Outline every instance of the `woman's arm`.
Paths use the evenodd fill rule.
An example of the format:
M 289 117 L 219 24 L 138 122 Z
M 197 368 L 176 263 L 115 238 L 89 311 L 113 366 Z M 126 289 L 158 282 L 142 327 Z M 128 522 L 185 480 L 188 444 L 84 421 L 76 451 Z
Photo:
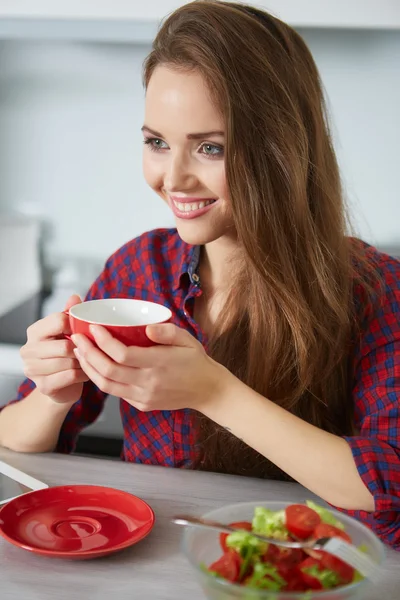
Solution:
M 348 443 L 342 438 L 326 432 L 302 420 L 255 392 L 235 378 L 230 380 L 218 402 L 207 404 L 204 409 L 206 416 L 228 429 L 235 435 L 268 459 L 304 486 L 330 503 L 341 508 L 370 511 L 374 511 L 374 501 L 372 495 L 364 484 L 358 472 Z
M 25 397 L 23 402 L 19 401 L 5 407 L 0 413 L 0 445 L 19 452 L 48 452 L 53 451 L 57 444 L 61 427 L 72 405 L 71 403 L 56 404 L 51 398 L 40 393 L 36 388 Z

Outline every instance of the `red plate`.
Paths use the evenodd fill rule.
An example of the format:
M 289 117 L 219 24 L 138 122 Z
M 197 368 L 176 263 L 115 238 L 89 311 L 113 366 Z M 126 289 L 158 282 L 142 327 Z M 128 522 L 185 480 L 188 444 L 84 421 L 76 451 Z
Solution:
M 126 548 L 138 542 L 148 535 L 154 525 L 155 518 L 152 509 L 141 499 L 128 493 L 107 487 L 84 485 L 73 485 L 47 488 L 29 493 L 16 498 L 3 506 L 0 512 L 0 534 L 12 544 L 37 554 L 54 557 L 74 559 L 83 559 L 101 557 Z

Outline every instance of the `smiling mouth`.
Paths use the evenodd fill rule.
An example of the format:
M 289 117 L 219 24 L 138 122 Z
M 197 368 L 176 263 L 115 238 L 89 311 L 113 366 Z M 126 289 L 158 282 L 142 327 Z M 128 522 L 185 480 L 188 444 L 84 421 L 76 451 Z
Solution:
M 211 199 L 213 200 L 208 200 L 196 202 L 189 202 L 181 203 L 177 201 L 173 200 L 172 201 L 174 205 L 179 211 L 184 212 L 190 212 L 203 209 L 207 206 L 216 202 L 216 199 Z

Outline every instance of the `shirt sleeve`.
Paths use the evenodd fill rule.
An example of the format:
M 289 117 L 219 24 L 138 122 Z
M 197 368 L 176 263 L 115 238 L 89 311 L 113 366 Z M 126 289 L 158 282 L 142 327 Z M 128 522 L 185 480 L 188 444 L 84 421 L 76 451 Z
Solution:
M 353 399 L 355 407 L 355 421 L 358 435 L 345 438 L 350 447 L 359 474 L 365 485 L 374 497 L 375 511 L 371 513 L 364 511 L 344 511 L 364 522 L 386 543 L 400 550 L 400 263 L 393 260 L 388 262 L 384 274 L 384 293 L 374 307 L 370 310 L 361 333 L 354 365 Z
M 80 399 L 73 405 L 68 413 L 60 430 L 59 438 L 56 447 L 56 451 L 62 453 L 69 453 L 73 451 L 76 445 L 76 441 L 79 434 L 84 428 L 94 422 L 102 412 L 107 395 L 101 391 L 90 381 L 84 383 L 82 395 Z M 85 300 L 89 300 L 103 298 L 113 295 L 115 282 L 118 281 L 115 270 L 115 266 L 112 256 L 107 262 L 103 271 L 91 287 L 86 295 Z M 35 388 L 34 382 L 29 379 L 25 379 L 18 388 L 16 398 L 9 402 L 8 405 L 24 400 Z

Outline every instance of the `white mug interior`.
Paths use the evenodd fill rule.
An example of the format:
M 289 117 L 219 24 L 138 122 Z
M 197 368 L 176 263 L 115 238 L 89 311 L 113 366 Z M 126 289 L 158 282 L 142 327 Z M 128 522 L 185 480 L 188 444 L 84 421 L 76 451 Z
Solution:
M 171 318 L 172 314 L 170 310 L 162 305 L 146 301 L 130 299 L 109 298 L 111 299 L 91 300 L 75 305 L 69 309 L 69 313 L 75 318 L 91 324 L 95 324 L 109 326 L 141 326 L 165 322 Z

